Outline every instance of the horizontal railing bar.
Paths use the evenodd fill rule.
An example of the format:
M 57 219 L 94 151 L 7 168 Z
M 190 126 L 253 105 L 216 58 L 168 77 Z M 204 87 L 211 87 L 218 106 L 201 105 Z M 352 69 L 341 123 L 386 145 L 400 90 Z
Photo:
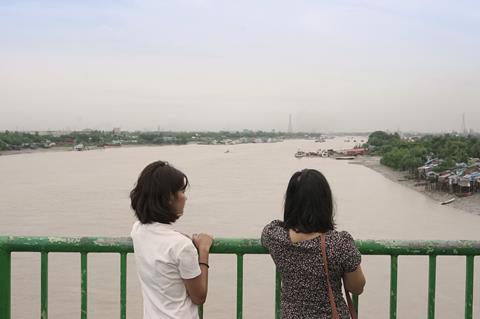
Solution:
M 32 237 L 10 236 L 0 236 L 0 248 L 7 252 L 19 251 L 30 252 L 93 252 L 132 253 L 134 248 L 130 237 Z M 438 240 L 357 240 L 356 244 L 362 254 L 367 255 L 448 255 L 474 256 L 480 255 L 480 241 L 460 240 L 444 241 Z M 262 246 L 259 239 L 244 239 L 216 238 L 210 252 L 220 254 L 234 254 L 238 253 L 247 254 L 265 254 L 269 252 Z
M 457 256 L 480 255 L 480 241 L 464 240 L 380 240 L 359 240 L 355 242 L 360 251 L 364 255 L 448 255 Z
M 105 238 L 107 237 L 21 237 L 10 236 L 6 237 L 0 237 L 0 246 L 9 251 L 42 252 L 46 251 L 51 252 L 99 252 L 126 253 L 133 252 L 133 247 L 131 239 L 128 237 Z

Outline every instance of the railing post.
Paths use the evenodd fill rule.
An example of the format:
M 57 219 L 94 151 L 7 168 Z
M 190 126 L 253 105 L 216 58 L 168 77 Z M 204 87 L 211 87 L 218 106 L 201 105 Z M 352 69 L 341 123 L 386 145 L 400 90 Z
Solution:
M 465 319 L 472 319 L 473 307 L 473 289 L 474 281 L 473 283 L 474 273 L 474 256 L 470 255 L 466 256 L 466 273 L 465 296 Z
M 0 247 L 0 318 L 5 319 L 11 319 L 11 253 L 5 250 Z
M 436 256 L 434 255 L 429 255 L 429 275 L 428 300 L 428 319 L 434 319 L 435 317 L 435 302 L 436 280 Z
M 237 254 L 237 303 L 236 307 L 237 315 L 236 319 L 242 319 L 243 317 L 243 254 Z
M 48 252 L 41 252 L 41 319 L 48 319 Z
M 275 272 L 275 319 L 280 319 L 281 315 L 281 275 L 277 268 Z
M 87 279 L 87 253 L 82 251 L 81 256 L 81 319 L 87 319 L 87 314 L 88 316 L 87 309 L 87 286 L 88 288 Z
M 352 300 L 354 308 L 358 316 L 359 302 L 359 296 L 354 294 L 352 294 Z
M 396 255 L 391 255 L 391 264 L 390 285 L 390 319 L 396 319 L 397 315 L 397 287 L 398 265 L 398 256 Z
M 121 253 L 120 256 L 120 318 L 122 319 L 126 319 L 126 295 L 127 284 L 126 280 L 127 276 L 126 272 L 127 268 L 127 253 Z

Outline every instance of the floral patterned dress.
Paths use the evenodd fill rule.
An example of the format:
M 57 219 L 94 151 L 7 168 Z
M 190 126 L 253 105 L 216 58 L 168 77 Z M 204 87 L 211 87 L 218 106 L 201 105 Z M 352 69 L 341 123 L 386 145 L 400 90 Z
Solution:
M 288 229 L 283 227 L 283 221 L 275 220 L 264 227 L 261 238 L 262 245 L 267 248 L 282 278 L 281 299 L 282 319 L 330 319 L 332 315 L 322 257 L 320 237 L 294 243 L 290 239 Z M 326 232 L 326 250 L 330 280 L 336 305 L 340 318 L 349 319 L 349 310 L 342 294 L 342 278 L 344 273 L 355 271 L 361 262 L 361 255 L 351 235 L 345 231 L 340 232 L 333 230 Z

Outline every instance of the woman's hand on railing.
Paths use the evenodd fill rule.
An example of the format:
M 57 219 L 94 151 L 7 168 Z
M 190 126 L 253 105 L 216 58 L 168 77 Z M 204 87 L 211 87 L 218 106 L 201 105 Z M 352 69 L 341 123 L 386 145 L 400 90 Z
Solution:
M 208 288 L 208 280 L 209 258 L 209 251 L 211 246 L 213 242 L 213 237 L 210 235 L 202 233 L 198 234 L 192 234 L 192 240 L 194 244 L 198 250 L 198 260 L 201 271 L 200 275 L 192 279 L 184 279 L 184 283 L 187 291 L 193 303 L 197 305 L 202 305 L 205 301 L 207 296 Z
M 210 248 L 213 243 L 213 238 L 211 235 L 203 233 L 199 233 L 201 234 L 193 234 L 192 237 L 192 241 L 199 251 L 204 251 L 209 252 Z

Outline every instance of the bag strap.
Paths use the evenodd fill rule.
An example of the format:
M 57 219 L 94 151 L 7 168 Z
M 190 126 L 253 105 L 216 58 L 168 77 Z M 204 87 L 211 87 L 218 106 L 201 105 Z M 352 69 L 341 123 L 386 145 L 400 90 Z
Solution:
M 332 319 L 339 319 L 338 313 L 334 299 L 329 277 L 328 262 L 326 252 L 326 241 L 325 234 L 320 233 L 321 245 L 321 249 L 324 267 L 325 274 L 326 274 L 328 290 L 329 299 L 332 310 Z M 358 318 L 349 292 L 347 290 L 344 283 L 343 284 L 348 305 L 349 309 L 350 315 L 352 319 L 356 319 Z
M 354 308 L 350 293 L 347 290 L 345 286 L 345 283 L 343 282 L 344 289 L 350 314 L 351 318 L 352 319 L 358 319 L 358 317 L 355 308 Z
M 321 249 L 323 260 L 324 269 L 326 276 L 327 280 L 328 292 L 329 299 L 332 311 L 332 318 L 335 319 L 339 319 L 339 318 L 336 306 L 334 299 L 329 277 L 328 264 L 326 253 L 326 244 L 325 235 L 322 233 L 320 233 L 321 243 Z

